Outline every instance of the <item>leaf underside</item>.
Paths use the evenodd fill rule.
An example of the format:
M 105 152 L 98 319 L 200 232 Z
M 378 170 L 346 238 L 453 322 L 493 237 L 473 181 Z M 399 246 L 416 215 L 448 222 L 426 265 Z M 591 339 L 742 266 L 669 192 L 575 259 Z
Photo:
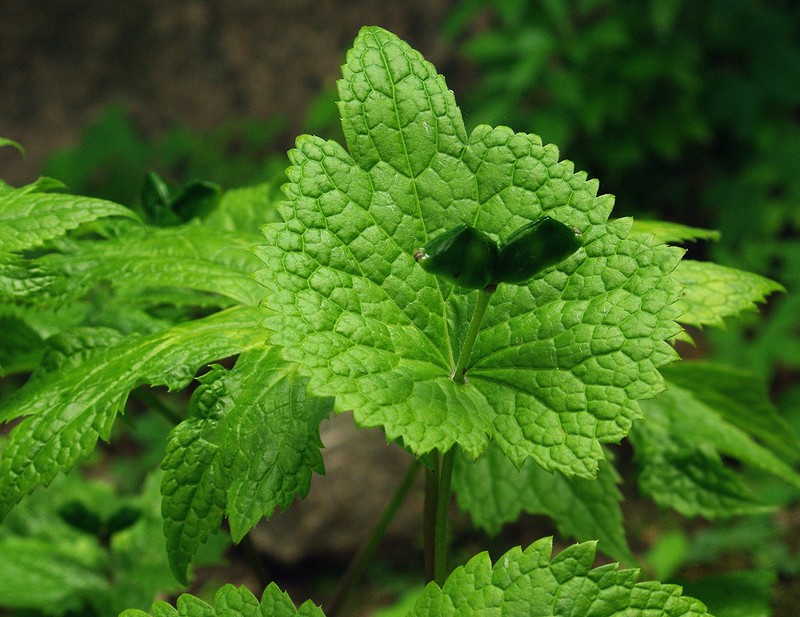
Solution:
M 614 198 L 597 195 L 598 183 L 575 171 L 569 161 L 558 162 L 558 150 L 533 135 L 517 134 L 505 127 L 480 126 L 467 135 L 452 93 L 432 66 L 406 44 L 381 28 L 364 27 L 348 57 L 339 86 L 341 115 L 349 152 L 336 142 L 301 135 L 292 153 L 282 212 L 285 222 L 265 227 L 266 245 L 256 251 L 267 267 L 255 276 L 268 289 L 266 325 L 288 361 L 299 364 L 316 396 L 336 396 L 336 411 L 353 410 L 359 426 L 382 426 L 389 439 L 400 441 L 417 455 L 458 445 L 471 457 L 477 457 L 492 438 L 518 467 L 530 457 L 543 467 L 570 475 L 593 476 L 603 455 L 601 443 L 621 440 L 640 413 L 637 400 L 655 395 L 663 386 L 657 367 L 676 357 L 665 341 L 675 335 L 679 286 L 670 276 L 683 251 L 655 243 L 653 236 L 630 234 L 631 220 L 608 221 Z M 545 214 L 581 232 L 584 246 L 577 253 L 523 285 L 501 285 L 492 299 L 468 367 L 466 384 L 455 384 L 451 377 L 477 294 L 466 293 L 421 270 L 412 257 L 414 250 L 444 230 L 466 222 L 501 240 L 516 228 Z

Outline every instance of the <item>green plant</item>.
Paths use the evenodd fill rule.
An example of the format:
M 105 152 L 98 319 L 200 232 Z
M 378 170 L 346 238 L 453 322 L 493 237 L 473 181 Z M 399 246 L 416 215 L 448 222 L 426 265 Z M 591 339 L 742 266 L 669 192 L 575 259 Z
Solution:
M 669 584 L 637 581 L 639 572 L 612 564 L 593 568 L 596 549 L 631 566 L 636 562 L 625 540 L 617 475 L 608 446 L 630 435 L 641 467 L 641 486 L 661 504 L 690 516 L 714 518 L 764 510 L 766 506 L 747 490 L 740 466 L 800 487 L 798 438 L 766 402 L 715 366 L 679 363 L 670 342 L 685 335 L 678 323 L 714 326 L 781 287 L 757 275 L 682 259 L 683 250 L 669 245 L 708 235 L 708 231 L 652 222 L 641 232 L 631 219 L 609 219 L 614 198 L 597 195 L 598 186 L 535 136 L 482 125 L 467 134 L 453 96 L 431 64 L 391 33 L 371 26 L 361 31 L 343 69 L 339 105 L 347 147 L 307 135 L 298 138 L 279 211 L 283 221 L 266 224 L 262 239 L 246 223 L 272 217 L 264 188 L 229 191 L 201 218 L 165 227 L 144 226 L 127 208 L 102 200 L 52 192 L 48 182 L 18 189 L 0 186 L 0 291 L 11 322 L 30 331 L 40 353 L 32 378 L 3 399 L 0 420 L 15 421 L 0 458 L 0 516 L 12 516 L 26 495 L 72 468 L 109 437 L 131 391 L 144 384 L 184 389 L 204 366 L 185 413 L 152 405 L 174 422 L 162 464 L 161 505 L 169 564 L 182 583 L 199 548 L 228 517 L 232 540 L 241 541 L 256 522 L 307 493 L 312 473 L 322 471 L 318 425 L 331 412 L 352 412 L 360 428 L 377 427 L 407 450 L 425 470 L 426 586 L 407 614 L 706 615 L 706 606 Z M 499 283 L 495 289 L 461 289 L 418 265 L 415 250 L 463 223 L 498 243 L 544 215 L 580 232 L 581 243 L 525 283 Z M 493 563 L 485 552 L 454 568 L 449 565 L 447 521 L 452 488 L 475 524 L 491 532 L 525 511 L 549 514 L 564 534 L 582 541 L 553 556 L 550 538 L 512 549 Z M 323 615 L 322 609 L 305 602 L 298 610 L 273 583 L 259 601 L 245 588 L 221 587 L 212 606 L 186 593 L 173 607 L 157 601 L 152 615 Z M 30 356 L 12 349 L 5 367 L 23 367 Z M 761 414 L 749 415 L 740 403 L 746 394 L 760 405 Z M 76 307 L 47 323 L 54 306 Z M 707 292 L 723 284 L 725 294 Z

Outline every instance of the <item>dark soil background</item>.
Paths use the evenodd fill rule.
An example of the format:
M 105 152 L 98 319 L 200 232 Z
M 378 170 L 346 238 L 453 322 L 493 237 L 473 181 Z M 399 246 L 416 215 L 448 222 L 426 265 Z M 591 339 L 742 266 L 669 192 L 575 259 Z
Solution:
M 119 104 L 129 111 L 143 135 L 155 138 L 176 123 L 198 131 L 207 130 L 234 116 L 261 119 L 280 114 L 288 120 L 286 135 L 297 135 L 309 104 L 324 88 L 333 86 L 345 53 L 362 25 L 380 25 L 399 35 L 425 54 L 445 75 L 455 68 L 454 54 L 441 42 L 441 26 L 452 0 L 411 0 L 398 3 L 384 0 L 218 0 L 207 2 L 196 0 L 109 2 L 99 0 L 0 0 L 0 135 L 19 141 L 28 151 L 24 159 L 10 149 L 0 151 L 2 178 L 15 186 L 35 179 L 50 151 L 77 143 L 81 130 L 111 104 Z M 457 91 L 458 77 L 449 80 Z

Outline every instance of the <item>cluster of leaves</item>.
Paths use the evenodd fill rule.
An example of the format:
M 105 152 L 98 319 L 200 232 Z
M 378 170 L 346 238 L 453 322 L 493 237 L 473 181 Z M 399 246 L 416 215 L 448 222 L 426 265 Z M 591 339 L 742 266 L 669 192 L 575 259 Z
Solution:
M 161 483 L 162 511 L 170 567 L 181 582 L 199 547 L 227 516 L 237 541 L 259 520 L 307 493 L 312 472 L 321 472 L 319 424 L 329 411 L 352 411 L 360 427 L 378 427 L 423 461 L 431 453 L 458 449 L 455 486 L 461 506 L 490 533 L 525 511 L 549 514 L 566 536 L 600 541 L 600 551 L 625 562 L 634 562 L 625 540 L 616 473 L 604 446 L 630 434 L 641 466 L 640 485 L 659 502 L 688 515 L 715 517 L 763 509 L 723 459 L 728 458 L 800 487 L 791 463 L 800 458 L 800 443 L 764 399 L 718 367 L 691 366 L 666 372 L 668 395 L 659 369 L 677 357 L 669 342 L 682 334 L 678 323 L 714 326 L 780 287 L 760 277 L 706 263 L 685 261 L 675 243 L 709 235 L 705 231 L 654 222 L 641 232 L 630 219 L 609 219 L 614 200 L 535 136 L 482 125 L 468 133 L 446 82 L 420 54 L 381 28 L 364 28 L 349 54 L 338 89 L 346 145 L 302 135 L 292 153 L 280 222 L 269 223 L 260 238 L 252 225 L 272 220 L 264 186 L 227 192 L 204 216 L 163 228 L 143 224 L 130 209 L 108 201 L 57 193 L 47 180 L 21 189 L 0 186 L 0 307 L 14 330 L 28 332 L 33 345 L 6 349 L 2 364 L 8 373 L 34 369 L 30 380 L 0 402 L 0 420 L 14 423 L 0 459 L 0 516 L 10 516 L 24 496 L 73 468 L 106 440 L 132 389 L 145 385 L 185 389 L 201 367 L 208 367 L 168 440 Z M 410 615 L 470 614 L 523 604 L 553 608 L 554 598 L 587 614 L 620 615 L 646 607 L 661 615 L 704 615 L 707 609 L 672 586 L 636 582 L 637 572 L 609 566 L 593 569 L 594 545 L 581 543 L 552 559 L 547 539 L 523 551 L 515 548 L 492 567 L 485 554 L 454 571 L 445 585 L 426 588 Z M 524 285 L 503 285 L 493 294 L 462 385 L 451 380 L 476 297 L 425 272 L 413 261 L 414 248 L 463 221 L 499 239 L 545 213 L 582 232 L 582 249 Z M 271 586 L 260 603 L 250 594 L 226 586 L 217 594 L 216 608 L 185 595 L 177 610 L 157 603 L 152 614 L 297 614 L 286 598 Z M 742 411 L 746 393 L 764 411 L 756 418 Z M 213 363 L 237 355 L 232 368 Z M 308 603 L 298 614 L 322 614 Z
M 37 492 L 9 514 L 0 528 L 0 604 L 5 610 L 16 609 L 22 614 L 104 616 L 117 614 L 129 606 L 146 606 L 158 592 L 178 592 L 182 587 L 171 577 L 166 555 L 160 504 L 160 474 L 152 474 L 137 497 L 124 499 L 113 493 L 107 484 L 82 478 L 77 473 L 56 480 L 47 490 Z M 106 520 L 102 526 L 93 525 L 97 520 Z

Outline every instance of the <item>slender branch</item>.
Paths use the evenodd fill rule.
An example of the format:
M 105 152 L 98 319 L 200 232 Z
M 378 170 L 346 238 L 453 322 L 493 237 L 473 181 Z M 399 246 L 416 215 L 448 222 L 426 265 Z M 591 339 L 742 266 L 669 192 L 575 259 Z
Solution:
M 146 404 L 150 409 L 163 417 L 169 422 L 174 425 L 180 424 L 185 419 L 183 416 L 160 400 L 160 398 L 148 388 L 144 387 L 140 387 L 135 389 L 131 392 L 131 396 Z
M 475 343 L 487 308 L 496 287 L 489 287 L 480 290 L 478 298 L 458 360 L 457 364 L 452 377 L 453 381 L 457 383 L 464 383 L 467 366 Z
M 351 562 L 336 588 L 326 612 L 329 617 L 335 617 L 342 609 L 362 575 L 364 570 L 373 557 L 391 522 L 404 502 L 417 476 L 421 463 L 415 459 L 409 467 L 391 499 L 381 514 L 374 528 Z

